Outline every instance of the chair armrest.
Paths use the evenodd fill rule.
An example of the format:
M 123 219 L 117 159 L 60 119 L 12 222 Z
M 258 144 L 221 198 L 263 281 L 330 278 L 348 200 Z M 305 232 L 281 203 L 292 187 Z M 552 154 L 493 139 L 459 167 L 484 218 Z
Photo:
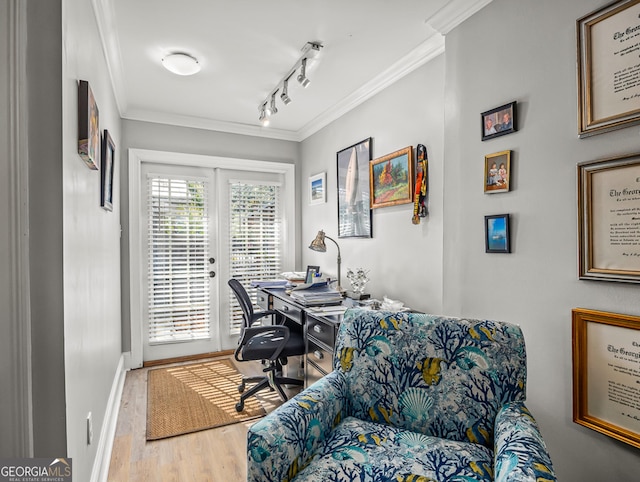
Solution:
M 495 419 L 494 466 L 495 482 L 526 481 L 557 481 L 546 446 L 535 420 L 530 412 L 522 401 L 508 403 L 503 406 Z
M 272 482 L 290 480 L 308 463 L 317 449 L 341 419 L 345 417 L 346 391 L 346 382 L 342 373 L 333 371 L 297 395 L 255 424 L 248 430 L 248 471 L 247 480 L 251 482 Z
M 272 315 L 276 316 L 277 320 L 274 325 L 278 324 L 282 324 L 282 319 L 283 317 L 281 313 L 275 310 L 266 310 L 262 311 L 258 311 L 253 313 L 251 321 L 251 326 L 256 321 L 267 316 L 272 316 Z

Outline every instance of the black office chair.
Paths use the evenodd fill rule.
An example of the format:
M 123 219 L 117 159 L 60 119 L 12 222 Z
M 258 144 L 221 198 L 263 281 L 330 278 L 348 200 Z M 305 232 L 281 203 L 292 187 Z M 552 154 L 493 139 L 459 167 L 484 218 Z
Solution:
M 283 316 L 275 310 L 269 310 L 254 312 L 253 305 L 247 292 L 240 282 L 235 279 L 230 279 L 228 283 L 236 297 L 243 311 L 243 323 L 241 335 L 234 356 L 238 362 L 263 360 L 267 365 L 263 370 L 267 375 L 259 377 L 243 377 L 238 389 L 241 394 L 240 400 L 235 407 L 239 413 L 243 410 L 245 400 L 264 388 L 277 389 L 283 401 L 288 399 L 281 385 L 303 385 L 303 380 L 281 376 L 282 368 L 287 362 L 287 357 L 303 355 L 305 351 L 305 344 L 302 334 L 291 330 L 286 326 L 282 324 Z M 254 322 L 266 316 L 275 316 L 277 324 L 253 327 Z M 246 383 L 257 383 L 245 392 Z

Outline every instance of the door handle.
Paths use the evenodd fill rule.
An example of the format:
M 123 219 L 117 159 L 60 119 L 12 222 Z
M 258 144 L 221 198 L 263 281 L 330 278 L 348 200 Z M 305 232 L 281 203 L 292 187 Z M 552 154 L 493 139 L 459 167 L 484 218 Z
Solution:
M 213 278 L 217 275 L 216 274 L 214 271 L 210 271 L 209 273 L 209 277 L 212 278 Z

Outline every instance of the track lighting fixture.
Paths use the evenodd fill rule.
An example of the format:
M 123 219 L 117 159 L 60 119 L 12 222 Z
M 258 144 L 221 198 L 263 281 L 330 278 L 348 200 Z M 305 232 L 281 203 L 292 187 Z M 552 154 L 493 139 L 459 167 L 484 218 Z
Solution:
M 304 87 L 309 86 L 310 80 L 306 75 L 307 63 L 313 61 L 319 54 L 320 50 L 323 46 L 316 42 L 307 42 L 303 48 L 302 53 L 292 68 L 288 71 L 286 76 L 279 82 L 273 90 L 271 90 L 263 102 L 258 107 L 260 113 L 259 120 L 263 126 L 268 125 L 270 117 L 278 112 L 276 104 L 276 94 L 280 91 L 280 98 L 284 105 L 288 105 L 292 100 L 288 93 L 288 84 L 291 77 L 300 69 L 300 73 L 297 77 L 298 82 Z
M 310 81 L 306 76 L 306 68 L 307 58 L 303 58 L 301 65 L 301 69 L 300 73 L 297 78 L 298 82 L 305 88 L 309 85 Z

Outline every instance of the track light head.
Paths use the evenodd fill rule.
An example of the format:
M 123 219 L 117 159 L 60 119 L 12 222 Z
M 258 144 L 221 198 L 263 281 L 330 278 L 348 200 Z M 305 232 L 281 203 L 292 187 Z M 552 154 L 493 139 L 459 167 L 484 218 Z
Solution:
M 276 91 L 272 94 L 271 98 L 270 107 L 271 115 L 275 114 L 279 111 L 278 110 L 276 106 L 276 97 L 277 91 Z
M 263 104 L 260 110 L 260 114 L 259 119 L 260 123 L 265 127 L 269 125 L 270 121 L 270 117 L 271 113 L 267 106 L 266 102 L 265 104 Z
M 298 82 L 305 88 L 310 84 L 310 80 L 306 77 L 306 68 L 307 58 L 304 58 L 301 63 L 301 69 L 300 73 L 297 78 Z
M 280 97 L 282 101 L 285 105 L 287 105 L 291 102 L 291 98 L 288 95 L 288 79 L 285 79 L 283 83 L 283 89 Z

